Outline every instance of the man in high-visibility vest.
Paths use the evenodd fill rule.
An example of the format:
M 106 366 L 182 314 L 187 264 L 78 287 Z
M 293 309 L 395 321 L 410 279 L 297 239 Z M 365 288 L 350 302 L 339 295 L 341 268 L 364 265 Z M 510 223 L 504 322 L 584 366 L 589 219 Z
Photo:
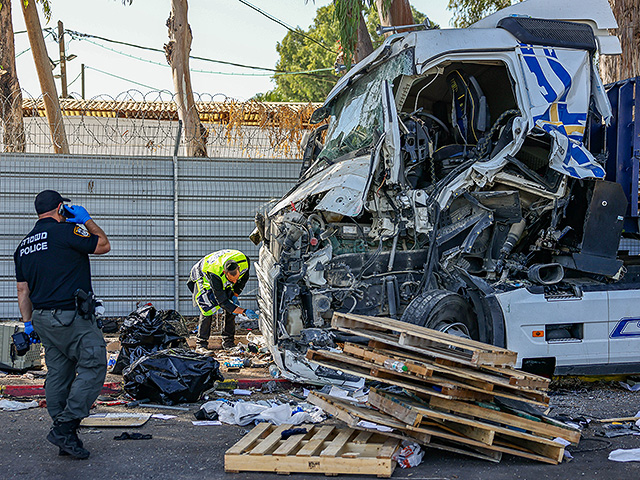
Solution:
M 224 327 L 222 333 L 224 349 L 234 348 L 235 324 L 235 316 L 242 313 L 250 319 L 257 319 L 258 315 L 253 310 L 241 308 L 238 301 L 239 296 L 246 284 L 249 276 L 249 261 L 245 254 L 237 250 L 224 249 L 210 254 L 203 258 L 192 267 L 189 280 L 187 283 L 188 287 L 193 294 L 193 303 L 200 309 L 200 319 L 198 331 L 198 353 L 211 353 L 208 349 L 208 341 L 211 330 L 211 319 L 213 314 L 221 311 L 225 312 Z

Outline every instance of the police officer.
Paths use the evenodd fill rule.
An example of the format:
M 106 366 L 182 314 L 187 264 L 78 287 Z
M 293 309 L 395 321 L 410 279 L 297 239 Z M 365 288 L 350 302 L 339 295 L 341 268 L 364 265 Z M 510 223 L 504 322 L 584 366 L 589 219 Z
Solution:
M 224 349 L 234 348 L 235 324 L 235 315 L 242 314 L 251 319 L 257 319 L 258 315 L 252 310 L 238 307 L 238 298 L 246 284 L 249 276 L 249 261 L 245 254 L 237 250 L 227 250 L 214 252 L 204 257 L 192 267 L 187 285 L 193 295 L 193 303 L 201 311 L 198 333 L 198 343 L 199 347 L 196 351 L 200 353 L 210 353 L 207 347 L 211 329 L 211 316 L 222 309 L 225 313 L 224 326 L 222 333 Z
M 59 447 L 59 454 L 84 459 L 90 455 L 75 432 L 83 417 L 87 417 L 91 406 L 100 393 L 106 374 L 106 354 L 105 341 L 92 313 L 81 315 L 76 309 L 75 293 L 79 288 L 86 292 L 92 292 L 89 258 L 87 254 L 104 254 L 110 251 L 110 243 L 105 233 L 92 219 L 84 207 L 76 205 L 70 206 L 65 205 L 69 200 L 53 190 L 44 190 L 35 197 L 35 204 L 38 220 L 32 230 L 20 243 L 14 254 L 19 306 L 27 335 L 35 330 L 44 345 L 47 370 L 45 389 L 48 411 L 54 423 L 46 439 Z

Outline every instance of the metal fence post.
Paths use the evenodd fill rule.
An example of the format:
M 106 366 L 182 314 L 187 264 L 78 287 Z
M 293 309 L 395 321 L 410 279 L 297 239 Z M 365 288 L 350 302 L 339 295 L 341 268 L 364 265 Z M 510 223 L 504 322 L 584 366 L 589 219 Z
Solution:
M 173 221 L 174 225 L 174 285 L 174 310 L 179 311 L 179 227 L 178 191 L 178 152 L 180 144 L 182 125 L 182 121 L 179 119 L 173 158 L 173 197 L 174 217 Z

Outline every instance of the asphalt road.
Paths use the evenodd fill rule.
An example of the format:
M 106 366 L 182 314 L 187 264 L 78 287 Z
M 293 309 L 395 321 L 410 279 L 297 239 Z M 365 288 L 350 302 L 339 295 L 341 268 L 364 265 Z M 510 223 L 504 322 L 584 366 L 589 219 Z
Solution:
M 44 409 L 39 408 L 18 412 L 0 412 L 0 423 L 2 430 L 0 437 L 0 479 L 59 480 L 108 480 L 151 479 L 158 480 L 249 479 L 283 479 L 281 475 L 258 473 L 229 474 L 224 472 L 223 460 L 224 452 L 244 435 L 246 429 L 233 426 L 192 426 L 192 413 L 183 413 L 171 420 L 150 419 L 143 427 L 127 430 L 153 434 L 153 439 L 116 441 L 112 438 L 126 429 L 82 430 L 81 437 L 92 456 L 86 461 L 57 456 L 57 449 L 44 440 L 51 423 Z M 496 464 L 429 449 L 421 466 L 405 470 L 396 468 L 393 478 L 407 478 L 413 480 L 501 480 L 524 479 L 540 480 L 595 479 L 613 479 L 634 480 L 640 478 L 640 463 L 618 463 L 607 460 L 609 451 L 618 448 L 640 448 L 640 437 L 628 436 L 609 439 L 593 438 L 594 429 L 587 429 L 579 446 L 569 448 L 575 459 L 555 466 L 504 455 L 502 463 Z M 640 394 L 626 397 L 636 404 L 627 406 L 628 411 L 640 409 Z M 323 475 L 292 474 L 290 478 L 323 478 Z M 121 407 L 101 407 L 100 411 L 132 411 Z M 350 476 L 354 479 L 370 477 Z M 593 400 L 601 404 L 596 395 Z M 590 409 L 586 403 L 582 408 Z

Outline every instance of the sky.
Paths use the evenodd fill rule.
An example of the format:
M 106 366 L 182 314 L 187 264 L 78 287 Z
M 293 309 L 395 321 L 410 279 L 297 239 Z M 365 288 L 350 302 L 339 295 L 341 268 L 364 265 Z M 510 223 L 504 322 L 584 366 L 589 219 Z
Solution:
M 274 68 L 278 58 L 276 43 L 282 40 L 288 30 L 237 0 L 189 0 L 188 17 L 193 36 L 191 55 L 247 65 Z M 115 98 L 132 89 L 138 91 L 137 96 L 147 95 L 146 99 L 155 99 L 149 92 L 161 90 L 174 91 L 171 73 L 163 53 L 148 51 L 94 39 L 75 39 L 66 34 L 65 39 L 66 55 L 76 55 L 75 59 L 67 62 L 68 92 L 79 99 L 81 90 L 80 65 L 85 64 L 85 99 L 105 95 Z M 40 18 L 43 28 L 50 27 L 57 31 L 57 21 L 62 20 L 65 29 L 102 37 L 132 44 L 161 49 L 168 40 L 166 22 L 170 12 L 170 2 L 158 0 L 134 0 L 132 5 L 125 5 L 119 0 L 50 0 L 52 11 L 51 21 L 46 23 L 39 5 Z M 223 100 L 228 97 L 242 101 L 247 100 L 257 93 L 272 90 L 275 86 L 268 72 L 229 66 L 198 60 L 189 60 L 193 90 L 204 100 Z M 317 8 L 329 4 L 331 0 L 247 0 L 253 5 L 293 27 L 299 26 L 305 30 L 311 25 Z M 38 97 L 41 93 L 26 33 L 15 33 L 16 66 L 21 87 L 29 96 Z M 411 0 L 411 4 L 443 28 L 450 26 L 451 13 L 446 8 L 449 0 Z M 11 0 L 14 32 L 25 30 L 23 17 L 18 0 Z M 59 60 L 59 46 L 51 34 L 45 40 L 50 58 L 55 61 Z M 60 80 L 55 81 L 60 95 Z M 57 66 L 53 74 L 60 73 Z

